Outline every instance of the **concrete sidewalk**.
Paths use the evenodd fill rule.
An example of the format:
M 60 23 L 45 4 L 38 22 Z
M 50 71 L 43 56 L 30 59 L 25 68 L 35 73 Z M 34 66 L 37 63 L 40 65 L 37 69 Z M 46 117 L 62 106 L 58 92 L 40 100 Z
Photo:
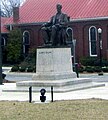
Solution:
M 75 91 L 62 93 L 54 93 L 54 100 L 67 100 L 80 99 L 97 98 L 104 99 L 108 100 L 108 73 L 106 73 L 102 76 L 98 76 L 98 74 L 96 73 L 92 74 L 79 74 L 80 78 L 91 78 L 93 82 L 106 84 L 104 85 L 106 86 L 100 87 L 99 87 L 87 89 Z M 27 92 L 3 92 L 2 90 L 15 87 L 16 85 L 16 83 L 4 83 L 4 85 L 0 85 L 0 100 L 18 101 L 29 101 L 29 93 Z M 7 77 L 8 79 L 8 75 L 14 82 L 15 77 L 17 82 L 23 78 L 24 80 L 26 76 L 26 79 L 30 80 L 32 76 L 33 73 L 27 73 L 29 74 L 21 73 L 8 73 L 8 68 L 4 68 L 6 69 Z M 33 92 L 32 95 L 32 101 L 39 102 L 40 102 L 40 92 L 37 92 L 38 93 Z M 51 93 L 46 92 L 46 102 L 52 101 L 51 100 Z M 40 91 L 40 89 L 38 90 Z M 18 80 L 17 79 L 18 77 Z
M 104 99 L 108 100 L 108 83 L 105 83 L 105 86 L 101 87 L 94 88 L 82 90 L 75 91 L 63 93 L 54 93 L 54 100 L 66 100 L 81 99 L 96 98 Z M 7 88 L 11 88 L 17 84 L 13 83 L 5 83 L 4 85 L 0 85 L 0 100 L 18 101 L 29 101 L 29 93 L 27 92 L 2 92 L 2 90 Z M 40 92 L 35 93 L 34 91 L 32 94 L 32 101 L 39 102 L 40 102 Z M 46 100 L 47 98 L 46 102 L 52 101 L 51 100 L 51 93 L 47 93 L 46 91 Z

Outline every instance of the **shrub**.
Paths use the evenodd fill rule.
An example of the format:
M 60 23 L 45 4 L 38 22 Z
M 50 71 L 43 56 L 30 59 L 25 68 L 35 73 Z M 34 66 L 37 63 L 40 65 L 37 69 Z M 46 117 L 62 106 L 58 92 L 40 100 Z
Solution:
M 91 73 L 95 72 L 94 71 L 94 67 L 88 66 L 84 69 L 88 72 Z
M 80 67 L 77 69 L 79 70 L 77 71 L 81 73 L 85 71 L 84 67 Z
M 95 66 L 93 65 L 97 63 L 94 62 L 97 62 L 97 58 L 93 57 L 84 57 L 86 58 L 81 58 L 80 61 L 82 65 L 87 66 Z
M 33 72 L 36 72 L 36 66 L 33 67 Z
M 20 29 L 13 29 L 15 30 L 11 30 L 9 33 L 7 45 L 6 50 L 7 48 L 7 61 L 11 63 L 17 63 L 21 62 L 22 54 L 21 56 L 22 46 L 22 37 L 23 37 Z
M 26 66 L 20 66 L 19 69 L 20 72 L 25 72 L 26 70 Z
M 19 65 L 20 67 L 20 71 L 23 72 L 25 71 L 30 72 L 35 72 L 36 70 L 37 69 L 33 66 L 36 66 L 36 49 L 31 49 L 29 52 L 28 56 L 25 58 L 23 62 Z
M 97 57 L 83 57 L 85 58 L 81 58 L 80 61 L 82 65 L 87 66 L 100 66 L 100 59 Z M 108 60 L 104 59 L 102 59 L 102 66 L 108 66 Z
M 19 71 L 19 67 L 20 66 L 16 65 L 12 67 L 11 70 L 12 72 L 16 72 Z
M 103 67 L 102 70 L 104 72 L 108 72 L 108 67 Z
M 102 61 L 102 65 L 104 66 L 108 66 L 108 60 L 104 59 Z
M 95 68 L 94 66 L 94 71 L 97 72 L 101 72 L 101 70 L 102 70 L 100 66 L 96 66 Z
M 27 56 L 24 61 L 26 64 L 27 62 L 29 66 L 35 66 L 36 64 L 36 49 L 30 49 L 28 56 Z
M 79 62 L 77 66 L 78 68 L 78 72 L 80 72 L 80 73 L 85 71 L 85 67 L 80 63 Z
M 34 70 L 35 69 L 31 66 L 27 68 L 27 72 L 33 72 Z

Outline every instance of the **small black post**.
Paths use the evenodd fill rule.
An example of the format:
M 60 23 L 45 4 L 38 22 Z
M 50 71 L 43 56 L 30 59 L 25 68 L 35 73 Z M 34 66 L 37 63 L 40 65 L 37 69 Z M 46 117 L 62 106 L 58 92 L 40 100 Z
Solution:
M 51 86 L 51 102 L 53 102 L 53 86 Z
M 32 86 L 30 86 L 29 89 L 29 103 L 33 102 L 32 101 Z
M 1 43 L 2 41 L 1 28 L 1 10 L 0 12 L 0 85 L 4 85 L 3 84 L 2 71 L 2 47 Z M 1 9 L 1 4 L 0 6 L 0 11 Z
M 78 79 L 79 77 L 79 72 L 78 67 L 78 63 L 75 64 L 75 69 L 77 76 Z

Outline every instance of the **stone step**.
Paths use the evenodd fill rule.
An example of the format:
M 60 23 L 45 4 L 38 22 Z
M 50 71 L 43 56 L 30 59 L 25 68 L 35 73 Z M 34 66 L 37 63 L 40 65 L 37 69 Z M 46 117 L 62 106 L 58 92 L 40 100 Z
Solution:
M 60 93 L 73 91 L 87 89 L 97 87 L 101 87 L 106 85 L 104 84 L 94 83 L 90 82 L 92 83 L 85 83 L 70 85 L 58 87 L 53 87 L 54 92 L 57 93 L 59 93 L 62 92 Z M 26 87 L 22 86 L 19 86 L 21 87 L 14 85 L 16 86 L 14 86 L 10 88 L 5 88 L 1 91 L 6 92 L 29 92 L 29 86 L 24 86 Z M 51 86 L 47 87 L 43 86 L 39 87 L 34 87 L 33 85 L 32 90 L 34 92 L 39 92 L 42 88 L 46 89 L 47 92 L 51 92 Z
M 74 79 L 70 79 L 58 80 L 54 80 L 40 81 L 32 81 L 34 80 L 30 81 L 24 81 L 18 82 L 16 83 L 17 87 L 26 86 L 43 87 L 44 85 L 44 87 L 48 87 L 52 86 L 57 87 L 61 87 L 71 85 L 75 85 L 85 83 L 90 83 L 93 81 L 87 78 L 72 78 Z

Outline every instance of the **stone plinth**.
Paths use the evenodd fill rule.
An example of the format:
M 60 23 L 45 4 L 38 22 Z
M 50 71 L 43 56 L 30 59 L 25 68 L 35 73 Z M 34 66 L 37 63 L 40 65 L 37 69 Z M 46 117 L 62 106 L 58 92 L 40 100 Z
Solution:
M 29 87 L 33 87 L 32 91 L 35 92 L 41 92 L 39 91 L 43 88 L 45 88 L 47 92 L 51 92 L 51 86 L 55 87 L 54 88 L 54 92 L 60 93 L 73 91 L 78 90 L 86 89 L 91 88 L 103 86 L 105 86 L 105 84 L 101 84 L 93 83 L 92 80 L 91 80 L 87 78 L 76 78 L 76 73 L 73 72 L 72 65 L 71 52 L 71 48 L 38 48 L 37 51 L 36 62 L 36 73 L 33 75 L 32 80 L 26 81 L 21 81 L 16 83 L 16 86 L 12 87 L 13 88 L 2 90 L 5 92 L 27 92 L 29 91 Z
M 36 67 L 36 73 L 33 75 L 32 80 L 59 80 L 73 78 L 77 77 L 76 76 L 76 75 L 73 71 L 72 65 L 71 52 L 71 48 L 38 48 L 37 50 Z

